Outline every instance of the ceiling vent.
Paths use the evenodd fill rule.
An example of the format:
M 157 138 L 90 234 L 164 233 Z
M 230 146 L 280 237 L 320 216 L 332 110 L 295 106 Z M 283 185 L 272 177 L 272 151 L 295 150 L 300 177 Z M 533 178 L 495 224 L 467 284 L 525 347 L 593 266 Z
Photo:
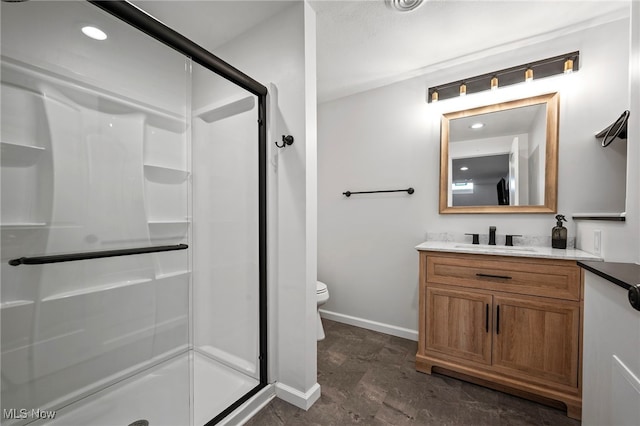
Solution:
M 386 5 L 391 8 L 398 11 L 403 12 L 407 12 L 412 11 L 418 8 L 422 4 L 424 0 L 385 0 Z

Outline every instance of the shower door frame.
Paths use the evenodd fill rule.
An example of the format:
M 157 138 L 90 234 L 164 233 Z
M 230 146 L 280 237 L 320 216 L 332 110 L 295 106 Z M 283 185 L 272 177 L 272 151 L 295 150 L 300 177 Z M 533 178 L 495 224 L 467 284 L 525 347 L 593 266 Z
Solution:
M 207 423 L 205 426 L 215 425 L 268 385 L 267 340 L 267 183 L 266 157 L 267 159 L 266 130 L 267 115 L 266 108 L 268 91 L 266 87 L 189 39 L 160 22 L 137 7 L 126 1 L 100 0 L 85 0 L 175 50 L 218 75 L 248 91 L 258 97 L 258 186 L 259 192 L 258 211 L 259 305 L 259 357 L 260 379 L 259 384 Z

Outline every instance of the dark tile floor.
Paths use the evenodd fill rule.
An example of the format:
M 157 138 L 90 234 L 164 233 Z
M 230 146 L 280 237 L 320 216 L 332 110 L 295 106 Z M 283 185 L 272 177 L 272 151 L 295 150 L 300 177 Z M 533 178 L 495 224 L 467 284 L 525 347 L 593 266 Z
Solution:
M 318 343 L 318 381 L 322 389 L 322 396 L 307 412 L 276 398 L 246 424 L 250 426 L 303 425 L 496 425 L 580 425 L 580 422 L 568 418 L 562 411 L 479 386 L 437 374 L 428 375 L 414 371 L 414 363 L 417 346 L 416 342 L 323 319 L 327 339 Z

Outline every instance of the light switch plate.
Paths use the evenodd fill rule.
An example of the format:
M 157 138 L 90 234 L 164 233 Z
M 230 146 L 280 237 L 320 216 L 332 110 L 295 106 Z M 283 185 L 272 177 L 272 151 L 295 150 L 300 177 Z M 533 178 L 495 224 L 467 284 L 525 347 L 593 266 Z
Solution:
M 600 255 L 601 253 L 601 245 L 602 241 L 601 239 L 602 235 L 601 234 L 601 230 L 594 230 L 593 246 L 594 254 L 596 255 Z

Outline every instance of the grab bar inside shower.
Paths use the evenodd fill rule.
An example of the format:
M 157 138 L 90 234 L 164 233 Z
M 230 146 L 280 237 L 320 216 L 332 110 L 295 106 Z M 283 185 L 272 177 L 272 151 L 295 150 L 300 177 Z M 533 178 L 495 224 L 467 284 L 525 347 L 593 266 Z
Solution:
M 35 265 L 85 260 L 110 257 L 134 255 L 179 250 L 183 250 L 188 248 L 188 244 L 179 244 L 175 245 L 170 245 L 143 247 L 126 249 L 97 251 L 77 253 L 17 258 L 8 261 L 9 265 L 14 266 L 18 266 L 22 264 L 27 265 Z

